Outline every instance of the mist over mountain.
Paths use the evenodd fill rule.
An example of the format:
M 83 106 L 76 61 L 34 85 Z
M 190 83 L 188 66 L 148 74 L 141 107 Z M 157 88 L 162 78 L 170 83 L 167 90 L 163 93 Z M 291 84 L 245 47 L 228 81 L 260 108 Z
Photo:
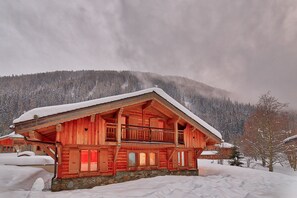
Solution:
M 233 135 L 242 133 L 244 122 L 252 110 L 253 106 L 229 100 L 231 93 L 224 90 L 218 89 L 199 82 L 182 77 L 172 76 L 163 76 L 158 74 L 127 71 L 58 71 L 52 72 L 15 76 L 0 77 L 0 133 L 5 134 L 9 132 L 9 126 L 15 118 L 19 116 L 24 112 L 33 108 L 45 106 L 71 103 L 131 92 L 152 87 L 158 87 L 164 90 L 168 94 L 221 132 L 225 140 L 228 142 Z

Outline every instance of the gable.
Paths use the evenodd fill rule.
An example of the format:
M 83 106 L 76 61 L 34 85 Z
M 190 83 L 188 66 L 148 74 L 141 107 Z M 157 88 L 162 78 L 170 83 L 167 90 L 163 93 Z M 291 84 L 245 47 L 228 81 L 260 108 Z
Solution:
M 189 123 L 207 136 L 209 136 L 217 142 L 221 142 L 221 134 L 215 129 L 184 107 L 160 89 L 148 89 L 137 92 L 95 100 L 79 103 L 34 109 L 24 114 L 18 119 L 14 120 L 15 128 L 18 133 L 22 133 L 34 130 L 59 124 L 65 122 L 92 115 L 115 111 L 121 108 L 128 109 L 137 109 L 134 107 L 141 106 L 145 109 L 149 109 L 159 114 L 160 117 L 163 116 L 174 119 L 181 119 L 181 122 Z M 35 116 L 35 120 L 31 118 Z

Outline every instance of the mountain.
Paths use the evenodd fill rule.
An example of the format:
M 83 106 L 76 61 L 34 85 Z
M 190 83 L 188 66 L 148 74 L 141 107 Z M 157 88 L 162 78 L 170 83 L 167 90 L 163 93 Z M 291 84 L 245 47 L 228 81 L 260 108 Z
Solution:
M 168 94 L 221 132 L 225 140 L 229 141 L 232 136 L 242 133 L 244 121 L 253 109 L 253 106 L 230 100 L 231 94 L 227 91 L 215 88 L 196 81 L 181 77 L 173 76 L 163 76 L 158 74 L 129 71 L 57 71 L 52 72 L 15 76 L 0 77 L 0 131 L 3 135 L 9 132 L 9 126 L 15 118 L 19 116 L 24 112 L 37 107 L 70 103 L 77 102 L 119 94 L 135 91 L 151 87 L 158 87 L 164 90 Z

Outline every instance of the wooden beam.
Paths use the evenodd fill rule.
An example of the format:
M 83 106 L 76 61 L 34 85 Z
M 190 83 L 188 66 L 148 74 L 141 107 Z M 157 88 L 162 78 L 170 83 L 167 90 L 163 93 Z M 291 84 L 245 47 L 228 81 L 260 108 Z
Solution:
M 91 123 L 95 122 L 95 119 L 96 115 L 94 114 L 90 116 L 90 121 Z
M 174 123 L 174 142 L 177 148 L 178 144 L 178 125 L 179 117 Z
M 61 125 L 60 123 L 56 125 L 56 132 L 61 132 L 63 128 L 62 127 L 62 123 Z
M 197 149 L 195 153 L 196 153 L 196 156 L 194 157 L 198 158 L 201 154 L 203 151 L 203 149 Z
M 180 120 L 180 118 L 178 117 L 174 117 L 172 118 L 167 120 L 167 124 L 174 124 L 175 122 Z
M 117 143 L 120 144 L 121 144 L 121 123 L 122 125 L 121 121 L 121 117 L 123 112 L 123 108 L 120 108 L 117 113 L 117 126 L 116 133 Z
M 29 134 L 29 138 L 32 140 L 42 140 L 42 135 L 35 131 L 30 131 Z
M 145 110 L 153 105 L 155 102 L 154 100 L 151 100 L 149 101 L 141 107 L 143 108 L 141 109 Z
M 40 146 L 44 152 L 48 154 L 48 155 L 54 159 L 55 159 L 55 154 L 46 146 L 42 144 L 40 144 Z
M 58 154 L 57 152 L 58 160 L 58 164 L 61 165 L 62 163 L 62 149 L 60 144 L 57 145 L 57 150 Z
M 116 172 L 116 162 L 119 150 L 120 150 L 120 146 L 117 146 L 115 152 L 114 158 L 113 169 L 113 173 L 115 176 Z
M 176 151 L 174 148 L 168 159 L 168 162 L 172 159 L 173 155 Z

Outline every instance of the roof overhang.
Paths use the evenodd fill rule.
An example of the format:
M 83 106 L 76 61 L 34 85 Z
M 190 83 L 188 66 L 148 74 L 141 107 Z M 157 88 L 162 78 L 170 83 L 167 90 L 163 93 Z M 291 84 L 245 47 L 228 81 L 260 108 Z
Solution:
M 170 110 L 178 116 L 188 122 L 189 124 L 198 129 L 204 134 L 212 139 L 217 143 L 220 143 L 222 139 L 221 134 L 214 129 L 214 128 L 207 124 L 202 120 L 199 123 L 200 119 L 197 116 L 193 118 L 193 114 L 186 109 L 172 98 L 162 91 L 160 95 L 160 89 L 153 89 L 149 92 L 122 98 L 108 102 L 101 103 L 96 105 L 80 108 L 68 111 L 41 117 L 35 116 L 37 118 L 14 123 L 15 127 L 15 131 L 20 134 L 23 134 L 27 132 L 55 125 L 80 118 L 102 113 L 113 110 L 133 105 L 150 100 L 155 100 Z M 215 132 L 210 130 L 215 130 L 216 134 Z M 166 94 L 166 97 L 163 95 Z M 199 121 L 196 120 L 199 119 Z

